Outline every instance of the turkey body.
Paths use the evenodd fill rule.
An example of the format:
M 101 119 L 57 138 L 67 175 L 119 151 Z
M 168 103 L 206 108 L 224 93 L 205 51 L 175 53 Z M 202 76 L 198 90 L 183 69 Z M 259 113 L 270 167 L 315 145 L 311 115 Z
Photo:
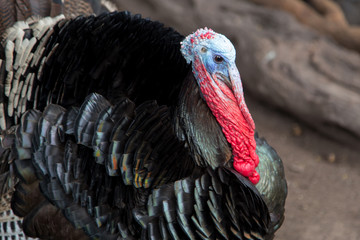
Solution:
M 216 119 L 206 103 L 193 74 L 191 65 L 186 62 L 180 51 L 180 43 L 185 38 L 172 29 L 139 16 L 124 12 L 64 20 L 54 23 L 37 24 L 21 27 L 24 33 L 17 33 L 5 44 L 6 60 L 1 64 L 2 87 L 1 107 L 3 111 L 0 117 L 3 132 L 16 125 L 14 134 L 8 133 L 5 138 L 15 138 L 12 151 L 15 157 L 13 165 L 19 181 L 12 199 L 12 208 L 17 215 L 24 217 L 23 229 L 31 237 L 80 239 L 89 237 L 115 239 L 270 239 L 283 220 L 286 185 L 281 161 L 274 150 L 263 140 L 257 138 L 257 151 L 260 158 L 258 169 L 261 179 L 257 186 L 260 193 L 251 182 L 232 168 L 232 149 Z

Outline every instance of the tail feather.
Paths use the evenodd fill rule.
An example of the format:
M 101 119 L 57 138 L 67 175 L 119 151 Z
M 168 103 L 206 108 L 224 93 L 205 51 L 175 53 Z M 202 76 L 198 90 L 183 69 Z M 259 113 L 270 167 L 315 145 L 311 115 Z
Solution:
M 41 202 L 45 199 L 40 190 L 39 185 L 39 181 L 36 181 L 31 184 L 26 184 L 21 182 L 16 185 L 16 190 L 13 195 L 12 198 L 11 203 L 11 207 L 16 215 L 23 217 L 27 215 L 34 208 Z
M 39 237 L 39 236 L 43 239 L 69 239 L 74 240 L 81 239 L 89 239 L 82 230 L 76 229 L 72 226 L 70 222 L 66 219 L 60 210 L 46 200 L 44 200 L 25 217 L 23 221 L 23 229 L 25 233 L 29 236 L 34 237 Z
M 0 36 L 3 35 L 5 30 L 13 25 L 16 21 L 23 21 L 32 17 L 48 17 L 46 16 L 54 17 L 63 14 L 68 18 L 73 17 L 80 15 L 100 14 L 109 11 L 106 4 L 104 4 L 99 0 L 65 0 L 61 1 L 53 0 L 15 0 L 11 1 L 7 0 L 0 0 Z M 1 41 L 4 38 L 0 38 Z

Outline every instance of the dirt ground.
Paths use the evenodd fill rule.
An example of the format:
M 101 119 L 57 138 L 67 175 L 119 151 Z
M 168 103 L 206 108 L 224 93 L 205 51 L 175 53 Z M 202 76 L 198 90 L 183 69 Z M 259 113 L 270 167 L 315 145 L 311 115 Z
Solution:
M 250 96 L 246 96 L 246 101 L 253 116 L 257 130 L 261 136 L 266 138 L 270 145 L 274 147 L 283 160 L 288 186 L 288 195 L 286 203 L 285 221 L 282 227 L 277 233 L 275 240 L 307 240 L 311 239 L 322 240 L 339 240 L 343 239 L 352 240 L 360 240 L 360 149 L 352 149 L 338 142 L 332 141 L 289 116 L 270 107 L 263 103 L 256 101 Z

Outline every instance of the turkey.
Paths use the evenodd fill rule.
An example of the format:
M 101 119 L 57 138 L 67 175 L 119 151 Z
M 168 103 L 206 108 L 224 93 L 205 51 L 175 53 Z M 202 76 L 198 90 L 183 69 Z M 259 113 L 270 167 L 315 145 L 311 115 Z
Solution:
M 281 160 L 272 148 L 255 134 L 255 126 L 244 100 L 240 76 L 235 63 L 235 49 L 226 37 L 206 28 L 199 30 L 185 38 L 174 30 L 159 23 L 126 12 L 97 15 L 66 20 L 61 16 L 28 23 L 18 23 L 8 31 L 4 47 L 5 57 L 1 64 L 0 124 L 2 131 L 2 158 L 9 171 L 2 185 L 2 193 L 12 194 L 11 207 L 16 214 L 23 218 L 23 229 L 28 236 L 49 239 L 84 239 L 88 238 L 115 239 L 272 239 L 275 231 L 282 225 L 287 187 Z M 14 193 L 7 187 L 17 181 Z

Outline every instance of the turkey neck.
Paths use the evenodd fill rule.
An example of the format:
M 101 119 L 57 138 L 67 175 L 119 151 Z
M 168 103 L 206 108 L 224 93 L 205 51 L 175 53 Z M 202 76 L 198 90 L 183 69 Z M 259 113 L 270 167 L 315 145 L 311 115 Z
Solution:
M 175 131 L 179 139 L 184 140 L 187 144 L 197 165 L 204 167 L 207 166 L 215 167 L 226 164 L 232 157 L 231 147 L 227 141 L 216 119 L 207 105 L 201 96 L 200 91 L 191 69 L 184 81 L 184 83 L 180 92 L 178 106 L 173 117 L 175 122 Z

